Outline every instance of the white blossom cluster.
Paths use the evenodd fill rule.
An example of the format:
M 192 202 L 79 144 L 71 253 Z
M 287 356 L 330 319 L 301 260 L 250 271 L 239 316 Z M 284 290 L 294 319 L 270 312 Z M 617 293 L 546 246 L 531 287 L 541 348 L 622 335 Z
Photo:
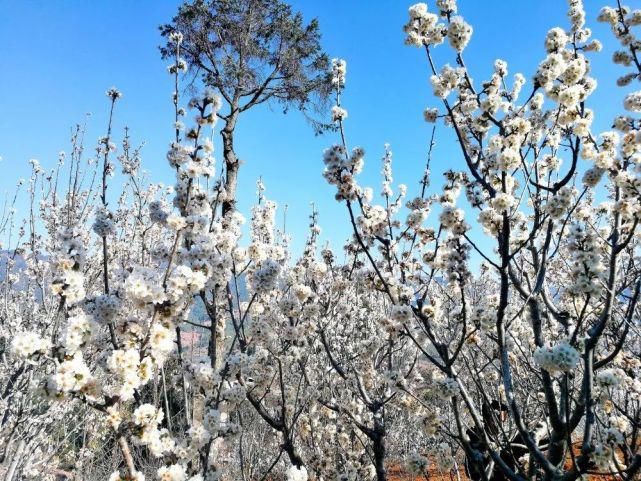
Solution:
M 552 346 L 537 348 L 534 353 L 534 361 L 542 368 L 551 373 L 562 372 L 569 372 L 576 368 L 580 359 L 580 353 L 566 341 L 562 341 Z

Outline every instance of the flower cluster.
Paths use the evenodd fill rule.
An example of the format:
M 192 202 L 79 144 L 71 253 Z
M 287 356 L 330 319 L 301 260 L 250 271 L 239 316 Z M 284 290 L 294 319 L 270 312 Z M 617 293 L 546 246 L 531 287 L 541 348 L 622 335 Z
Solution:
M 340 88 L 345 85 L 347 65 L 346 67 L 346 60 L 336 58 L 332 60 L 332 83 L 336 88 Z
M 355 148 L 349 155 L 344 147 L 339 145 L 335 145 L 325 150 L 323 157 L 325 168 L 323 175 L 327 182 L 336 186 L 337 190 L 336 196 L 337 200 L 354 200 L 361 195 L 362 190 L 356 181 L 355 176 L 362 171 L 364 160 L 364 151 L 359 148 Z
M 25 332 L 21 333 L 16 333 L 11 343 L 11 350 L 14 355 L 23 358 L 28 358 L 37 354 L 46 353 L 51 345 L 50 341 L 41 337 L 37 333 L 31 332 Z
M 538 347 L 534 353 L 534 361 L 543 369 L 551 373 L 564 372 L 569 372 L 575 369 L 580 359 L 580 353 L 567 341 L 562 341 L 552 346 L 544 347 Z
M 403 27 L 406 34 L 406 44 L 420 47 L 430 45 L 437 45 L 443 42 L 448 34 L 448 27 L 443 23 L 439 23 L 439 19 L 438 15 L 428 12 L 427 4 L 423 3 L 418 3 L 409 8 L 410 21 Z

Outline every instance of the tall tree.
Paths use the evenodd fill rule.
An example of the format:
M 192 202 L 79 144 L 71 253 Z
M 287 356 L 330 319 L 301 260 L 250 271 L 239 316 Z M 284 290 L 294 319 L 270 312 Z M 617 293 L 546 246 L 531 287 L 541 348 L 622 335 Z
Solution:
M 183 36 L 181 51 L 188 65 L 188 72 L 194 80 L 201 79 L 203 83 L 217 90 L 227 104 L 228 110 L 217 114 L 224 124 L 221 132 L 226 173 L 224 179 L 227 197 L 222 206 L 223 215 L 234 209 L 239 163 L 234 147 L 234 134 L 241 114 L 257 105 L 272 101 L 280 103 L 286 112 L 292 106 L 303 112 L 318 132 L 327 126 L 313 117 L 326 108 L 331 86 L 328 57 L 321 48 L 319 26 L 316 18 L 305 24 L 302 15 L 280 0 L 195 0 L 182 5 L 171 23 L 159 27 L 167 43 L 161 50 L 163 58 L 170 58 L 176 53 L 170 38 L 171 32 L 180 31 Z

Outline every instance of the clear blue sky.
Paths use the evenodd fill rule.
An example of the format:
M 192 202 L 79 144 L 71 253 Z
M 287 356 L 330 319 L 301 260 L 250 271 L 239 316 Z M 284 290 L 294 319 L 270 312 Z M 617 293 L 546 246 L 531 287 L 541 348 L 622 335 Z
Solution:
M 104 132 L 107 103 L 104 91 L 114 85 L 125 94 L 117 106 L 115 130 L 119 134 L 125 125 L 130 126 L 134 142 L 144 141 L 143 162 L 155 181 L 172 182 L 171 173 L 164 156 L 172 134 L 171 82 L 157 48 L 161 41 L 156 26 L 170 20 L 180 2 L 143 0 L 64 1 L 0 0 L 0 157 L 0 194 L 12 190 L 17 178 L 29 176 L 28 159 L 37 158 L 45 168 L 54 165 L 59 151 L 69 149 L 69 129 L 90 111 L 87 148 Z M 378 189 L 383 143 L 390 142 L 394 155 L 395 181 L 406 183 L 414 193 L 422 172 L 431 127 L 421 120 L 425 106 L 434 106 L 424 54 L 403 44 L 402 24 L 406 23 L 408 2 L 393 0 L 294 0 L 290 3 L 308 18 L 319 18 L 324 46 L 330 56 L 348 60 L 347 87 L 344 103 L 349 112 L 347 127 L 349 144 L 366 148 L 366 172 L 361 181 Z M 305 237 L 311 200 L 319 207 L 324 239 L 330 239 L 336 247 L 348 236 L 348 225 L 343 206 L 334 202 L 332 189 L 322 180 L 322 150 L 336 141 L 332 133 L 317 138 L 297 113 L 282 115 L 278 108 L 257 108 L 242 119 L 236 144 L 240 158 L 246 162 L 240 173 L 240 208 L 247 216 L 254 197 L 256 178 L 263 176 L 270 199 L 289 205 L 288 230 L 298 234 L 294 245 L 299 248 Z M 543 40 L 548 29 L 558 25 L 567 27 L 565 0 L 459 0 L 459 12 L 475 27 L 472 40 L 464 55 L 476 82 L 488 78 L 495 58 L 508 60 L 510 75 L 521 71 L 529 81 L 544 53 Z M 593 56 L 593 72 L 600 84 L 590 103 L 597 113 L 596 131 L 607 129 L 621 108 L 622 91 L 614 83 L 623 70 L 609 61 L 615 45 L 608 29 L 594 21 L 603 0 L 585 0 L 589 23 L 605 46 L 604 52 Z M 463 163 L 450 134 L 440 125 L 432 172 L 436 174 Z M 450 48 L 438 48 L 439 63 L 452 60 Z

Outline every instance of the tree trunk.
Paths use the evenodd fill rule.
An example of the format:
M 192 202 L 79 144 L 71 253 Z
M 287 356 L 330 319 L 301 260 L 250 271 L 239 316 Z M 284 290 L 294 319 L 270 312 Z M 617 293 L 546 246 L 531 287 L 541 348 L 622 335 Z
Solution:
M 8 470 L 6 474 L 5 481 L 12 481 L 14 477 L 15 473 L 23 455 L 26 447 L 26 444 L 24 440 L 21 440 L 17 448 Z
M 385 443 L 385 428 L 383 419 L 381 419 L 379 415 L 375 415 L 374 420 L 374 436 L 372 436 L 373 450 L 376 474 L 377 481 L 387 481 L 385 463 L 386 450 Z
M 304 463 L 302 459 L 298 453 L 297 453 L 292 440 L 290 439 L 286 439 L 282 446 L 283 450 L 287 453 L 291 463 L 298 469 L 304 467 Z
M 225 165 L 225 186 L 226 196 L 222 204 L 222 213 L 223 217 L 234 210 L 236 206 L 236 199 L 237 181 L 239 165 L 239 161 L 234 150 L 234 132 L 239 112 L 235 112 L 232 106 L 232 112 L 227 119 L 224 127 L 221 131 L 221 135 L 223 140 L 223 154 Z
M 187 387 L 187 382 L 183 365 L 183 349 L 181 335 L 181 331 L 180 326 L 177 326 L 176 329 L 179 365 L 181 370 L 182 391 L 184 400 L 185 408 L 185 415 L 188 428 L 191 427 L 192 419 Z
M 124 435 L 122 433 L 118 438 L 118 443 L 121 450 L 126 467 L 129 475 L 132 476 L 134 475 L 136 471 L 135 466 L 128 443 Z

